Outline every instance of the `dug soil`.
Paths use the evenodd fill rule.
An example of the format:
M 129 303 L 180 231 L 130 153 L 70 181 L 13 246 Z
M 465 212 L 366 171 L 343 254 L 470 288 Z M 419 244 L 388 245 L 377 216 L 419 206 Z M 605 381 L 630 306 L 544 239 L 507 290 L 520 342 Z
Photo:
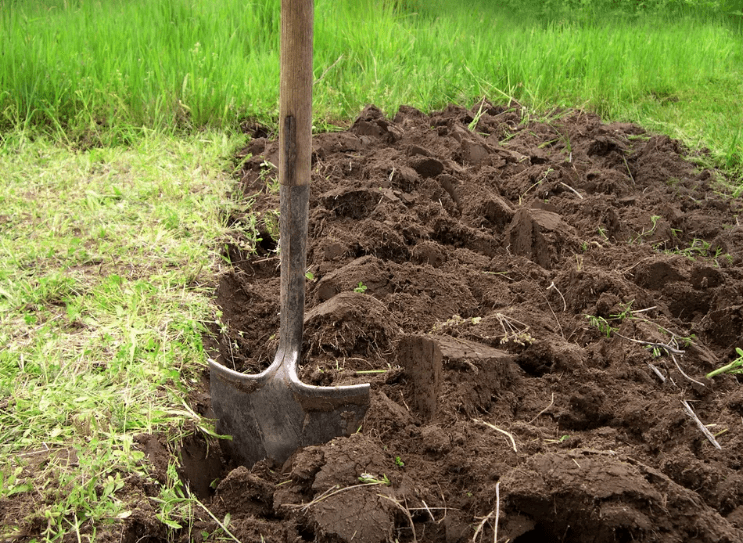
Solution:
M 371 382 L 371 405 L 359 433 L 298 451 L 282 466 L 263 461 L 250 469 L 229 465 L 209 474 L 203 448 L 183 449 L 185 476 L 217 519 L 230 515 L 229 530 L 240 541 L 356 543 L 493 541 L 506 542 L 743 542 L 743 387 L 735 374 L 706 378 L 707 373 L 737 358 L 735 347 L 743 347 L 743 229 L 738 222 L 741 203 L 723 194 L 719 173 L 697 167 L 681 143 L 624 123 L 605 124 L 585 111 L 561 111 L 534 121 L 521 106 L 497 107 L 483 101 L 468 109 L 452 106 L 429 115 L 405 106 L 391 119 L 370 105 L 348 130 L 314 137 L 308 252 L 307 306 L 301 379 L 320 386 Z M 219 339 L 219 362 L 251 374 L 268 367 L 278 343 L 279 313 L 277 142 L 257 137 L 242 152 L 242 189 L 259 215 L 255 231 L 248 215 L 231 217 L 246 238 L 230 245 L 231 270 L 222 276 L 217 293 L 223 325 Z M 204 514 L 189 535 L 195 541 L 219 527 Z M 257 254 L 245 251 L 258 236 Z M 195 407 L 207 413 L 208 397 Z

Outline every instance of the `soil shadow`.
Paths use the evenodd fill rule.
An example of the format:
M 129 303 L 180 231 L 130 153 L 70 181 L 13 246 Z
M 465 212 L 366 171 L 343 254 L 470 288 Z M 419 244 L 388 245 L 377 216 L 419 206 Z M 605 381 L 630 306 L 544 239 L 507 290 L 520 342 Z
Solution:
M 308 250 L 307 313 L 301 379 L 322 386 L 371 382 L 372 402 L 360 433 L 298 451 L 283 467 L 261 462 L 251 469 L 233 468 L 203 498 L 218 519 L 230 512 L 230 530 L 240 541 L 407 542 L 492 541 L 496 525 L 500 542 L 743 542 L 743 392 L 734 374 L 707 380 L 704 375 L 735 357 L 735 347 L 743 347 L 743 230 L 737 219 L 741 205 L 718 189 L 716 172 L 694 167 L 683 144 L 624 123 L 603 124 L 596 116 L 575 110 L 556 112 L 546 121 L 529 120 L 518 104 L 500 108 L 483 101 L 468 109 L 452 106 L 430 115 L 403 106 L 393 120 L 369 105 L 348 131 L 315 136 Z M 256 255 L 229 249 L 234 269 L 222 276 L 217 294 L 226 327 L 219 339 L 220 363 L 243 372 L 257 372 L 267 367 L 277 346 L 279 291 L 276 245 L 276 142 L 257 138 L 243 152 L 242 190 L 254 200 L 262 240 Z M 720 445 L 716 448 L 685 411 L 684 399 Z

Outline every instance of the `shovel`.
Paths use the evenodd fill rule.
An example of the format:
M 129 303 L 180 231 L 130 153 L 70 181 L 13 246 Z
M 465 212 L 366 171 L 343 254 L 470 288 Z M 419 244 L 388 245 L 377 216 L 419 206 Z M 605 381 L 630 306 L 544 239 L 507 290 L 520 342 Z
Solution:
M 260 459 L 269 458 L 282 464 L 300 447 L 328 442 L 332 438 L 356 432 L 370 404 L 368 384 L 332 387 L 307 386 L 298 379 L 297 368 L 301 355 L 304 313 L 306 252 L 311 161 L 313 0 L 281 0 L 281 43 L 279 156 L 281 305 L 279 346 L 272 365 L 259 374 L 247 375 L 229 369 L 210 359 L 211 405 L 217 419 L 217 432 L 232 435 L 232 440 L 224 442 L 230 455 L 243 465 L 250 467 Z

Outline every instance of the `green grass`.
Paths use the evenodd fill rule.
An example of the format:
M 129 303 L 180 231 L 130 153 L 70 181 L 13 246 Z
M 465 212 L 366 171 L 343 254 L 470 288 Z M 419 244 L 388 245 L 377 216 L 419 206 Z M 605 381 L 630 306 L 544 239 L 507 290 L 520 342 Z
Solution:
M 183 139 L 150 136 L 130 148 L 97 148 L 79 154 L 41 139 L 33 142 L 21 138 L 0 148 L 0 340 L 0 402 L 0 471 L 3 481 L 0 498 L 24 492 L 38 504 L 29 512 L 47 527 L 48 540 L 86 525 L 100 528 L 125 516 L 129 505 L 114 497 L 128 475 L 146 471 L 141 454 L 132 448 L 132 436 L 139 433 L 160 433 L 176 440 L 189 431 L 210 430 L 183 402 L 206 366 L 201 338 L 207 322 L 215 322 L 215 308 L 210 298 L 217 270 L 219 238 L 227 233 L 223 211 L 239 204 L 228 197 L 233 182 L 225 172 L 225 159 L 233 153 L 238 141 L 221 133 L 205 133 Z M 34 458 L 48 459 L 43 469 L 35 468 Z
M 648 2 L 655 10 L 633 11 L 625 17 L 603 13 L 604 4 L 624 6 L 632 2 L 582 1 L 583 11 L 564 1 L 565 8 L 536 16 L 515 10 L 497 11 L 495 2 L 479 1 L 396 2 L 379 0 L 317 1 L 315 21 L 315 113 L 317 129 L 352 118 L 365 104 L 374 103 L 391 114 L 403 103 L 429 110 L 453 102 L 469 104 L 483 95 L 502 102 L 509 95 L 538 110 L 556 105 L 585 107 L 609 119 L 630 120 L 710 148 L 719 164 L 736 169 L 742 162 L 743 41 L 739 17 L 725 16 L 736 2 L 720 7 L 714 2 Z M 279 0 L 204 2 L 193 0 L 27 1 L 0 0 L 0 126 L 19 129 L 42 128 L 83 144 L 134 141 L 146 128 L 173 131 L 205 127 L 233 128 L 248 117 L 275 122 L 278 100 Z

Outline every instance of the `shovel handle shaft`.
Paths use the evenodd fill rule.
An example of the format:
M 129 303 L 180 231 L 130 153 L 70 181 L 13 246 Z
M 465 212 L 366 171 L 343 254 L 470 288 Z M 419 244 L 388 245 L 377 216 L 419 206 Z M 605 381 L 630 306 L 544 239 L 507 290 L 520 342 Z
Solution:
M 314 4 L 313 0 L 281 0 L 280 114 L 280 154 L 279 183 L 286 186 L 301 186 L 310 184 L 313 68 L 313 20 Z

